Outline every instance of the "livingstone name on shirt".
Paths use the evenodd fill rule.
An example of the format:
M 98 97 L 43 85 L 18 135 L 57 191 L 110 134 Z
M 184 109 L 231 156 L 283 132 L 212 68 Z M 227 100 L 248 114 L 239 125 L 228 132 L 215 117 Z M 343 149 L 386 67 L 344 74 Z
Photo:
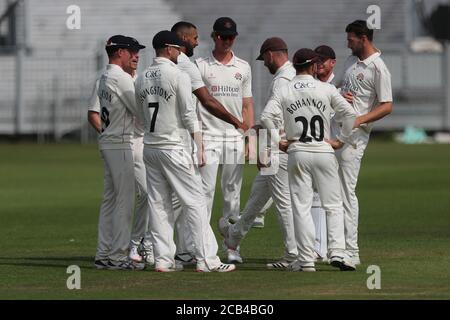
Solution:
M 163 98 L 168 102 L 173 95 L 173 94 L 167 92 L 164 88 L 157 86 L 152 86 L 142 90 L 139 95 L 141 102 L 145 101 L 146 97 L 150 95 L 158 95 Z

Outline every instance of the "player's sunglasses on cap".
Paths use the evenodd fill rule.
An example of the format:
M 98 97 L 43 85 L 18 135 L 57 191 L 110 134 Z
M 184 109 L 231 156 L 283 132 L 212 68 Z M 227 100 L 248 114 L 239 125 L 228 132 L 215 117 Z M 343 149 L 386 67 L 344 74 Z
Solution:
M 106 47 L 110 47 L 123 48 L 133 50 L 138 50 L 146 48 L 146 46 L 142 45 L 135 39 L 134 38 L 121 35 L 115 35 L 108 39 L 107 44 L 106 42 Z
M 306 48 L 301 48 L 303 49 L 300 49 L 294 54 L 293 61 L 294 66 L 306 66 L 307 64 L 314 63 L 320 61 L 320 57 L 317 53 L 310 49 Z
M 174 47 L 180 49 L 180 47 L 185 45 L 185 43 L 180 39 L 178 37 L 176 33 L 167 30 L 163 30 L 163 31 L 158 32 L 154 37 L 152 41 L 153 48 L 156 49 L 168 47 Z

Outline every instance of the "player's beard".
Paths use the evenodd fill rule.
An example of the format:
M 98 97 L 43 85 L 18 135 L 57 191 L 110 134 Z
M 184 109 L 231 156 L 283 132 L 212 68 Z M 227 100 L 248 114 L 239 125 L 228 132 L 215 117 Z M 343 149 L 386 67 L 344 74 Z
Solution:
M 186 52 L 185 53 L 188 57 L 192 57 L 194 53 L 194 47 L 187 43 L 185 43 Z

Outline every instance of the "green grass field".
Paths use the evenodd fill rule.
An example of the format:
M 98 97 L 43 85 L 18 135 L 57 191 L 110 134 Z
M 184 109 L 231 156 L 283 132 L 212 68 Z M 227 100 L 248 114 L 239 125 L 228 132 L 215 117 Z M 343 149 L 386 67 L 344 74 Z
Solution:
M 265 270 L 265 263 L 282 255 L 281 235 L 273 208 L 267 216 L 265 229 L 253 229 L 240 248 L 245 261 L 236 272 L 226 274 L 199 274 L 190 269 L 177 273 L 163 274 L 148 270 L 142 272 L 95 270 L 92 264 L 96 246 L 98 212 L 102 193 L 102 166 L 96 145 L 52 145 L 4 144 L 0 146 L 0 299 L 450 299 L 450 145 L 430 145 L 410 146 L 371 141 L 364 159 L 359 180 L 358 192 L 360 201 L 360 240 L 362 264 L 357 272 L 341 272 L 327 265 L 319 265 L 316 273 L 295 273 Z M 365 272 L 369 265 L 378 265 L 381 269 L 381 290 L 369 290 L 365 284 L 369 275 Z M 78 264 L 81 268 L 81 290 L 68 290 L 66 267 Z M 242 207 L 245 203 L 257 168 L 247 165 L 242 192 Z M 221 203 L 217 199 L 212 223 L 215 231 Z

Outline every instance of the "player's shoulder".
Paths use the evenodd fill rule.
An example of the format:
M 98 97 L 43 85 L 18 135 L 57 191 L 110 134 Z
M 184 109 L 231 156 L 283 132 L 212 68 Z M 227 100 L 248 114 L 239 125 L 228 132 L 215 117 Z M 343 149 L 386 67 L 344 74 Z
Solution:
M 376 71 L 382 73 L 390 73 L 388 68 L 383 60 L 380 55 L 374 59 L 372 63 Z
M 206 56 L 204 57 L 200 57 L 195 59 L 195 63 L 198 65 L 209 64 L 211 60 L 212 60 L 210 56 Z
M 250 67 L 250 65 L 247 61 L 243 59 L 238 57 L 239 56 L 235 56 L 235 60 L 237 64 L 247 67 Z
M 251 71 L 251 67 L 249 63 L 245 60 L 236 56 L 234 56 L 235 60 L 235 64 L 237 67 L 250 73 Z

